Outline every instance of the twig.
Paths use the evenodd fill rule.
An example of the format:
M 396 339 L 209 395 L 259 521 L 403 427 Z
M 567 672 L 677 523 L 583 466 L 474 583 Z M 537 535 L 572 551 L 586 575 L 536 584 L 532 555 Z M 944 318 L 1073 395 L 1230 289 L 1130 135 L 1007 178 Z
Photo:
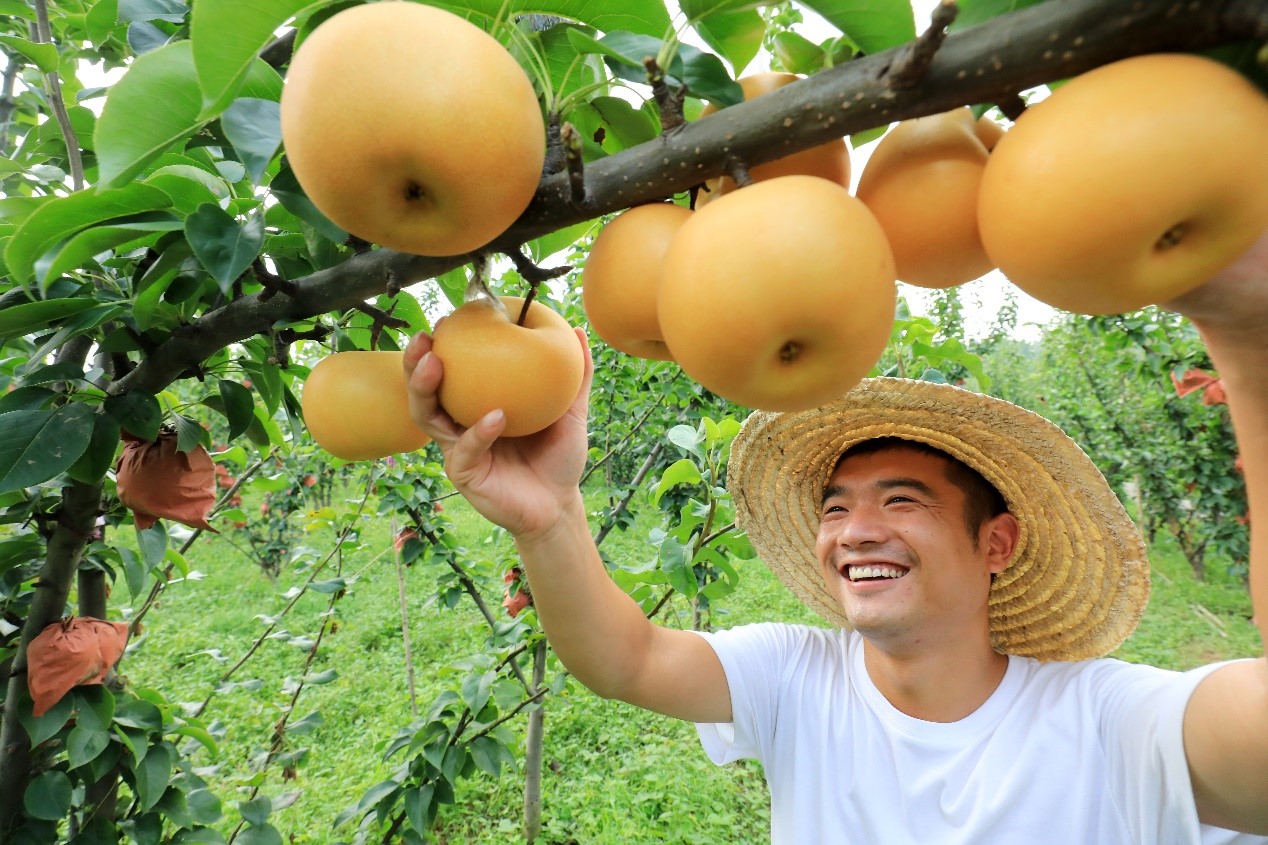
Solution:
M 686 124 L 683 108 L 687 94 L 687 86 L 682 84 L 676 92 L 667 85 L 665 74 L 654 57 L 648 56 L 643 59 L 643 64 L 646 70 L 648 82 L 651 87 L 654 100 L 659 110 L 663 134 L 671 132 Z
M 49 90 L 49 98 L 66 145 L 73 189 L 77 191 L 84 187 L 84 174 L 79 142 L 69 118 L 62 92 L 59 73 L 55 71 L 45 74 Z M 36 28 L 37 42 L 53 44 L 52 40 L 48 9 L 46 0 L 35 0 L 34 4 L 37 16 Z
M 384 327 L 403 329 L 409 326 L 409 321 L 394 316 L 378 307 L 365 302 L 358 301 L 351 304 L 351 307 L 371 317 L 375 324 L 380 330 Z
M 571 123 L 566 123 L 561 130 L 561 140 L 564 151 L 564 162 L 568 173 L 569 191 L 569 202 L 575 209 L 582 210 L 586 208 L 588 200 L 585 180 L 584 165 L 580 135 L 576 129 Z
M 543 177 L 553 175 L 564 170 L 566 165 L 565 150 L 561 128 L 561 119 L 559 113 L 552 111 L 548 118 L 546 129 L 547 133 L 547 142 L 546 153 L 542 169 Z
M 223 684 L 245 664 L 270 636 L 284 617 L 289 613 L 307 592 L 312 583 L 323 573 L 329 563 L 341 550 L 343 544 L 352 532 L 367 504 L 375 479 L 375 472 L 368 473 L 366 490 L 352 518 L 340 532 L 330 552 L 316 565 L 303 585 L 270 623 L 266 629 L 234 666 L 221 675 L 217 683 Z M 197 716 L 204 711 L 218 690 L 214 688 L 198 706 L 192 715 Z
M 1228 638 L 1227 628 L 1221 620 L 1207 608 L 1200 604 L 1195 603 L 1190 605 L 1192 611 L 1198 616 L 1209 623 L 1216 631 L 1218 635 L 1224 638 Z
M 390 523 L 397 578 L 401 620 L 402 641 L 406 666 L 407 683 L 412 719 L 417 720 L 418 712 L 414 667 L 409 629 L 409 617 L 407 605 L 406 586 L 402 556 L 396 546 L 396 540 L 398 528 L 396 518 L 392 517 Z
M 751 185 L 753 181 L 746 163 L 742 160 L 736 157 L 728 157 L 725 163 L 727 173 L 739 189 Z
M 251 263 L 251 268 L 257 280 L 264 286 L 265 290 L 260 293 L 258 297 L 261 302 L 267 301 L 280 292 L 290 296 L 295 296 L 299 289 L 295 283 L 287 280 L 269 270 L 262 259 L 258 257 Z
M 129 620 L 128 637 L 132 638 L 138 633 L 141 622 L 168 584 L 174 565 L 169 563 L 163 571 L 161 578 L 157 579 L 146 599 L 136 614 Z M 233 485 L 224 492 L 208 514 L 208 518 L 216 515 L 237 493 L 240 488 L 274 456 L 275 448 L 246 469 L 238 478 Z M 205 531 L 198 527 L 180 547 L 179 551 L 182 556 Z
M 521 247 L 504 253 L 513 261 L 517 271 L 523 278 L 534 286 L 542 282 L 557 278 L 566 274 L 574 269 L 571 265 L 563 265 L 547 269 L 537 266 L 523 251 Z
M 887 77 L 892 88 L 912 88 L 923 80 L 936 54 L 947 35 L 947 29 L 955 19 L 959 10 L 955 0 L 943 0 L 933 11 L 930 26 L 907 47 L 897 60 Z
M 1013 95 L 999 98 L 995 104 L 1002 114 L 1010 120 L 1016 122 L 1025 111 L 1027 107 L 1026 103 L 1018 93 Z
M 319 341 L 324 340 L 333 330 L 321 324 L 311 329 L 302 331 L 289 328 L 285 328 L 275 333 L 273 338 L 274 352 L 274 364 L 284 368 L 289 366 L 290 360 L 289 347 L 297 341 L 303 339 Z

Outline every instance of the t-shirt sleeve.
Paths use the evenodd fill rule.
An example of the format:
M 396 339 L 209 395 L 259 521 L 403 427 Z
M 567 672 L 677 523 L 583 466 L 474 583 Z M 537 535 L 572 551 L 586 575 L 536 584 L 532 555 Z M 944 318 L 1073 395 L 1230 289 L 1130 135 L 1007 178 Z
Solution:
M 759 623 L 716 632 L 698 632 L 715 650 L 724 669 L 730 693 L 733 720 L 728 723 L 698 723 L 696 727 L 706 754 L 714 763 L 721 765 L 743 759 L 763 759 L 763 744 L 772 734 L 782 673 L 802 637 L 801 627 L 770 623 Z
M 1168 672 L 1148 667 L 1134 667 L 1133 671 L 1117 673 L 1106 679 L 1099 691 L 1103 698 L 1101 729 L 1109 759 L 1122 762 L 1110 769 L 1111 786 L 1120 800 L 1120 809 L 1139 842 L 1248 842 L 1230 832 L 1199 824 L 1183 741 L 1183 718 L 1191 695 L 1201 681 L 1223 664 L 1217 664 L 1181 673 Z

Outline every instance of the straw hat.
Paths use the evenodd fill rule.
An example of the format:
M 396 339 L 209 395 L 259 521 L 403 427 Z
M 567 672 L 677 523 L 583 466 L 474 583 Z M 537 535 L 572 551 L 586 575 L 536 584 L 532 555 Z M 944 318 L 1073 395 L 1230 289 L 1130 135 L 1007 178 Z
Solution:
M 997 651 L 1049 660 L 1076 660 L 1105 655 L 1123 642 L 1137 626 L 1149 596 L 1149 566 L 1142 538 L 1101 473 L 1079 446 L 1048 420 L 1012 404 L 952 386 L 910 380 L 884 378 L 866 380 L 835 403 L 813 410 L 788 413 L 756 412 L 750 416 L 733 442 L 728 473 L 737 519 L 764 563 L 812 610 L 838 626 L 850 626 L 824 583 L 814 553 L 822 492 L 840 455 L 854 444 L 883 436 L 926 442 L 972 467 L 997 488 L 1021 526 L 1012 564 L 994 580 L 989 601 L 992 645 Z

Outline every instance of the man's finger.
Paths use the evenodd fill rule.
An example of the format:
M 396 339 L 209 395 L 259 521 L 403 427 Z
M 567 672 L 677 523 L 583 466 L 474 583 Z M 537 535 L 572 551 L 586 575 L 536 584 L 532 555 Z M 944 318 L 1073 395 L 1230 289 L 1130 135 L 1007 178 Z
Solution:
M 454 441 L 463 431 L 449 416 L 439 404 L 438 389 L 443 373 L 443 368 L 438 358 L 426 350 L 416 358 L 414 368 L 406 370 L 407 388 L 410 416 L 417 425 L 443 448 Z M 416 345 L 417 338 L 407 346 L 406 357 L 407 365 L 412 351 L 416 353 L 421 344 Z M 428 338 L 426 346 L 431 346 Z
M 458 437 L 446 454 L 446 472 L 452 482 L 461 489 L 478 481 L 481 474 L 488 469 L 485 460 L 495 441 L 506 428 L 505 413 L 499 409 L 488 413 Z

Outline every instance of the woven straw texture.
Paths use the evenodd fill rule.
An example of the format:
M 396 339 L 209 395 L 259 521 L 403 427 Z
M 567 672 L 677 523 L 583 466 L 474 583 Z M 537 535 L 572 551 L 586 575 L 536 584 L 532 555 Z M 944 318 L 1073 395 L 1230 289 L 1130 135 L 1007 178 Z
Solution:
M 814 553 L 822 491 L 840 454 L 857 442 L 880 437 L 898 437 L 933 445 L 972 467 L 997 488 L 1020 524 L 1020 538 L 1011 566 L 996 578 L 989 601 L 992 645 L 997 651 L 1048 660 L 1078 660 L 1105 655 L 1119 646 L 1137 626 L 1149 597 L 1149 567 L 1143 540 L 1101 473 L 1077 444 L 1044 418 L 1004 401 L 951 386 L 899 379 L 867 379 L 836 403 L 814 410 L 791 413 L 755 412 L 733 442 L 728 474 L 739 526 L 745 530 L 760 557 L 781 581 L 816 613 L 837 626 L 850 626 L 823 582 Z

